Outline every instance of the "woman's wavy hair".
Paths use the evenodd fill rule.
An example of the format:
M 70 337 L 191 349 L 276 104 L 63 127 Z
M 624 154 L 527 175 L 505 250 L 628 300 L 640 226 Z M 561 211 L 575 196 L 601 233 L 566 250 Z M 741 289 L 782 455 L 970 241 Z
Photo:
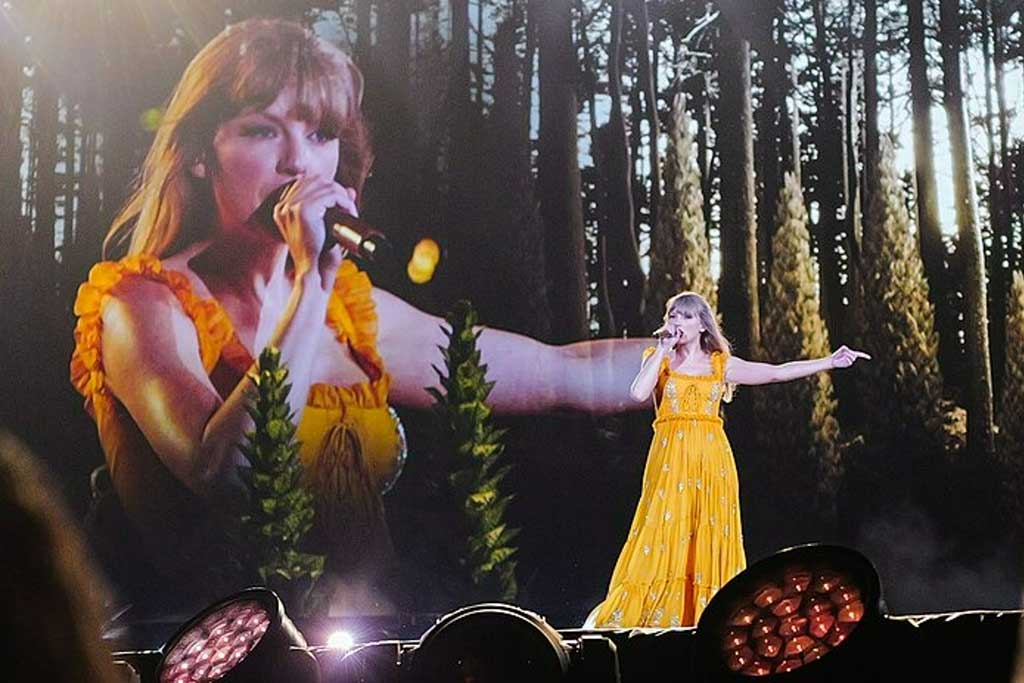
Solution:
M 245 110 L 268 107 L 286 88 L 295 88 L 300 116 L 340 139 L 340 153 L 336 181 L 361 193 L 373 159 L 367 129 L 360 107 L 363 85 L 362 73 L 344 53 L 299 24 L 277 19 L 250 19 L 227 27 L 207 44 L 189 63 L 171 96 L 133 192 L 113 222 L 102 247 L 105 259 L 114 251 L 159 256 L 172 254 L 192 243 L 206 238 L 214 205 L 208 181 L 194 177 L 189 169 L 198 161 L 213 161 L 212 143 L 217 127 Z

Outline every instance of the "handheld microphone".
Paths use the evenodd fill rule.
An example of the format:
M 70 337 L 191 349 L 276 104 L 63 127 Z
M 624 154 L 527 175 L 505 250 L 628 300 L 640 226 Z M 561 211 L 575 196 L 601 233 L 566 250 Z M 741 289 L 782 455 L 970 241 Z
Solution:
M 381 254 L 390 250 L 390 244 L 384 234 L 365 221 L 337 207 L 332 207 L 324 214 L 324 225 L 326 232 L 325 251 L 335 244 L 341 245 L 343 249 L 364 260 L 372 262 Z M 291 181 L 273 191 L 253 213 L 252 220 L 264 226 L 276 229 L 273 213 L 275 207 L 285 193 L 295 181 Z

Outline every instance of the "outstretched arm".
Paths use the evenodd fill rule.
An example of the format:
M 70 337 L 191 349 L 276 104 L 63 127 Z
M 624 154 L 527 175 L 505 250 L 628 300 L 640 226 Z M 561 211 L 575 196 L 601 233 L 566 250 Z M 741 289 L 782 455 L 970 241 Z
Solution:
M 496 383 L 489 400 L 495 411 L 506 414 L 530 414 L 556 410 L 570 410 L 597 413 L 613 413 L 646 407 L 630 396 L 629 389 L 641 351 L 652 343 L 646 339 L 625 340 L 617 339 L 588 341 L 560 346 L 549 345 L 525 336 L 497 329 L 484 328 L 478 340 L 482 362 L 488 365 L 487 378 Z M 443 359 L 438 348 L 447 345 L 447 339 L 441 329 L 444 319 L 426 314 L 386 291 L 374 288 L 379 323 L 378 347 L 392 380 L 390 395 L 395 403 L 417 407 L 428 407 L 433 401 L 424 389 L 438 385 L 438 378 L 432 366 L 443 367 Z
M 870 356 L 863 352 L 850 349 L 844 345 L 828 356 L 822 358 L 789 362 L 780 364 L 747 361 L 731 355 L 727 362 L 725 376 L 727 382 L 744 385 L 752 385 L 785 382 L 801 378 L 832 369 L 850 367 L 858 359 L 870 360 Z

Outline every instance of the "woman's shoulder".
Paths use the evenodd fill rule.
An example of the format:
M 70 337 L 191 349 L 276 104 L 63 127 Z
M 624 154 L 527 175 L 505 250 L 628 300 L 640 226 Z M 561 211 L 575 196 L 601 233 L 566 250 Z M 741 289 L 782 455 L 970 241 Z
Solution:
M 93 266 L 86 281 L 79 287 L 74 307 L 74 314 L 79 318 L 102 315 L 106 317 L 106 311 L 111 308 L 138 310 L 142 312 L 164 301 L 188 299 L 194 296 L 191 278 L 154 257 L 148 256 L 131 256 L 115 261 L 103 261 Z M 110 302 L 119 302 L 119 306 L 111 307 Z

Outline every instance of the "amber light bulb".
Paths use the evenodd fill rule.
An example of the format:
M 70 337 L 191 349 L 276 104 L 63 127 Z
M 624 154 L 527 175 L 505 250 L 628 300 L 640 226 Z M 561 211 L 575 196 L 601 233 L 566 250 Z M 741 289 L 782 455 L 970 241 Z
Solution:
M 835 618 L 830 614 L 825 613 L 811 616 L 808 631 L 810 635 L 820 640 L 824 638 L 829 632 L 835 622 Z
M 812 576 L 810 572 L 803 570 L 788 570 L 785 575 L 784 580 L 784 592 L 786 595 L 797 594 L 806 592 L 810 585 L 812 580 Z
M 735 611 L 728 621 L 730 626 L 748 626 L 753 623 L 759 612 L 757 608 L 752 606 L 743 606 Z
M 758 639 L 755 643 L 755 649 L 760 656 L 770 659 L 775 658 L 779 653 L 782 647 L 783 642 L 781 638 L 775 635 L 768 635 Z
M 786 637 L 792 637 L 803 633 L 807 630 L 808 622 L 808 618 L 798 615 L 794 615 L 783 620 L 780 624 L 778 630 L 779 635 Z
M 792 614 L 798 610 L 803 598 L 798 595 L 785 598 L 772 607 L 772 613 L 779 617 L 784 617 Z
M 730 650 L 738 648 L 747 642 L 748 638 L 748 633 L 746 629 L 740 628 L 729 628 L 724 639 L 723 648 L 725 650 Z
M 774 632 L 777 626 L 779 621 L 776 617 L 769 615 L 761 616 L 754 622 L 752 630 L 754 636 L 759 637 L 767 635 Z
M 864 607 L 862 602 L 855 600 L 841 607 L 838 613 L 838 621 L 846 623 L 855 623 L 860 621 L 864 615 Z
M 806 635 L 801 635 L 787 641 L 784 650 L 784 656 L 789 657 L 801 654 L 815 645 L 814 639 Z
M 755 606 L 762 608 L 770 606 L 778 602 L 782 597 L 782 590 L 776 584 L 767 584 L 759 589 L 756 593 L 753 601 Z
M 739 671 L 753 662 L 754 658 L 754 654 L 750 647 L 744 646 L 729 653 L 726 659 L 726 663 L 729 669 L 733 671 Z

